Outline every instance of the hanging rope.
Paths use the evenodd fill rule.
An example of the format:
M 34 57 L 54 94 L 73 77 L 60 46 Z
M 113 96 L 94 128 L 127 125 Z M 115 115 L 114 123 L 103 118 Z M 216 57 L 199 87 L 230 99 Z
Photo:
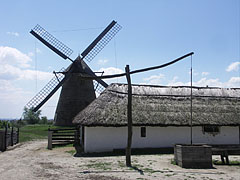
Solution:
M 37 47 L 36 43 L 36 39 L 35 42 L 35 51 L 34 49 L 35 53 L 34 55 L 35 59 L 35 71 L 36 75 L 35 84 L 35 90 L 37 93 L 38 85 L 38 81 L 37 83 L 38 79 L 37 68 L 37 49 L 36 45 Z
M 105 27 L 98 27 L 94 28 L 83 28 L 73 29 L 59 30 L 55 30 L 51 31 L 56 33 L 57 32 L 67 32 L 80 31 L 93 30 L 103 29 Z
M 114 50 L 115 60 L 115 64 L 116 70 L 118 68 L 117 59 L 116 45 L 116 39 L 114 37 Z M 117 84 L 118 82 L 118 77 L 117 79 Z

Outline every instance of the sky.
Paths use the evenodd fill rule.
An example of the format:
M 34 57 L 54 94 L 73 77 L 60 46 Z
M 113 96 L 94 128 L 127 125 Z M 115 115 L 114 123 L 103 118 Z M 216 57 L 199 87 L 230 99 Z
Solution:
M 39 1 L 25 0 L 9 0 L 0 2 L 1 9 L 0 14 L 1 18 L 0 27 L 0 118 L 21 118 L 24 107 L 30 99 L 42 89 L 53 76 L 53 71 L 58 71 L 63 67 L 69 66 L 71 62 L 60 57 L 29 33 L 36 24 L 40 25 L 55 37 L 73 50 L 72 59 L 76 58 L 102 31 L 113 19 L 123 27 L 118 33 L 107 45 L 91 62 L 87 63 L 93 71 L 98 72 L 104 71 L 105 75 L 124 72 L 125 66 L 129 65 L 131 70 L 139 69 L 163 64 L 186 54 L 192 52 L 193 82 L 193 86 L 204 86 L 228 88 L 240 88 L 240 0 L 234 0 L 135 0 L 100 0 L 90 0 L 86 1 L 78 0 L 61 1 L 57 0 L 43 0 Z M 181 61 L 165 68 L 137 74 L 131 76 L 132 83 L 137 84 L 165 85 L 172 86 L 190 85 L 191 56 Z M 60 90 L 41 108 L 42 115 L 53 119 L 58 99 Z M 126 77 L 118 79 L 106 80 L 108 84 L 115 82 L 126 83 Z

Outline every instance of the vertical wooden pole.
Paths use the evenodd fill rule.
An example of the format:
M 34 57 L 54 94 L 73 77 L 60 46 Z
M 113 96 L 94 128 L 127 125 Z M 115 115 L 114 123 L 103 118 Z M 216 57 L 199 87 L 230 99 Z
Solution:
M 19 143 L 19 128 L 17 128 L 17 142 L 15 143 Z
M 191 141 L 190 139 L 191 146 L 192 144 L 193 140 L 192 142 L 193 137 L 192 126 L 192 111 L 193 109 L 192 104 L 193 106 L 192 97 L 192 54 L 191 56 L 191 93 L 190 100 L 191 104 L 190 109 L 191 114 L 190 125 L 191 126 L 190 129 L 191 127 L 190 134 L 191 138 L 190 136 Z
M 239 146 L 240 144 L 240 125 L 239 127 Z
M 8 128 L 7 126 L 9 125 L 6 125 L 5 127 L 5 131 L 4 144 L 4 151 L 6 151 L 7 147 L 7 142 L 8 144 L 7 140 Z
M 14 144 L 13 140 L 14 130 L 12 125 L 11 134 L 11 146 L 15 145 Z
M 128 100 L 127 111 L 128 127 L 128 137 L 127 141 L 126 156 L 126 166 L 131 167 L 131 152 L 132 136 L 132 91 L 131 82 L 129 66 L 128 64 L 125 68 L 127 81 L 128 83 Z
M 52 150 L 52 139 L 53 131 L 50 130 L 50 127 L 48 130 L 48 149 L 51 150 Z

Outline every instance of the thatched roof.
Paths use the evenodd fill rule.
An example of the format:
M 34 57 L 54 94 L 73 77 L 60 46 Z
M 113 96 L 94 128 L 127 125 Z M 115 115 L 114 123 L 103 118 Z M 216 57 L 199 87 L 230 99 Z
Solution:
M 139 85 L 132 85 L 132 91 L 133 95 L 132 102 L 133 125 L 138 126 L 185 126 L 190 124 L 190 119 L 191 115 L 190 108 L 190 97 L 191 87 L 181 87 Z M 199 87 L 193 87 L 193 126 L 202 125 L 226 125 L 224 126 L 240 125 L 240 88 L 221 88 Z M 105 91 L 86 108 L 82 111 L 74 118 L 73 123 L 88 126 L 127 126 L 127 84 L 111 84 Z

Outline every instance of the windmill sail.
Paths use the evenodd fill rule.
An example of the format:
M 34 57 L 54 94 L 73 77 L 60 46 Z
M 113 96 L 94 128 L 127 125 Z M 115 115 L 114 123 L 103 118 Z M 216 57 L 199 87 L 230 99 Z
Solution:
M 99 53 L 118 32 L 122 27 L 115 21 L 112 21 L 103 31 L 87 48 L 83 51 L 81 55 L 82 55 L 82 59 L 87 60 L 89 62 Z
M 43 28 L 39 25 L 37 25 L 29 32 L 33 35 L 38 39 L 44 44 L 60 56 L 64 59 L 69 59 L 69 57 L 73 52 L 73 50 L 68 47 L 64 44 L 49 33 Z
M 113 20 L 104 30 L 86 49 L 82 54 L 73 61 L 69 57 L 73 51 L 61 42 L 54 37 L 39 25 L 35 26 L 36 27 L 29 32 L 32 34 L 44 44 L 60 56 L 65 59 L 69 59 L 73 62 L 62 74 L 58 74 L 27 104 L 27 107 L 30 108 L 34 107 L 35 112 L 62 86 L 62 88 L 55 115 L 55 124 L 64 126 L 68 125 L 72 125 L 72 118 L 96 98 L 95 91 L 99 93 L 109 85 L 102 80 L 100 78 L 93 82 L 92 80 L 82 80 L 80 76 L 78 76 L 79 73 L 86 74 L 92 76 L 96 76 L 95 74 L 88 66 L 83 60 L 91 61 L 106 45 L 117 33 L 122 27 Z
M 54 74 L 56 75 L 46 84 L 42 90 L 38 93 L 27 103 L 26 107 L 30 109 L 32 107 L 34 112 L 38 110 L 50 97 L 54 94 L 63 83 L 65 80 L 65 76 L 63 74 L 59 73 L 58 74 Z M 65 69 L 63 68 L 60 70 L 62 71 Z

